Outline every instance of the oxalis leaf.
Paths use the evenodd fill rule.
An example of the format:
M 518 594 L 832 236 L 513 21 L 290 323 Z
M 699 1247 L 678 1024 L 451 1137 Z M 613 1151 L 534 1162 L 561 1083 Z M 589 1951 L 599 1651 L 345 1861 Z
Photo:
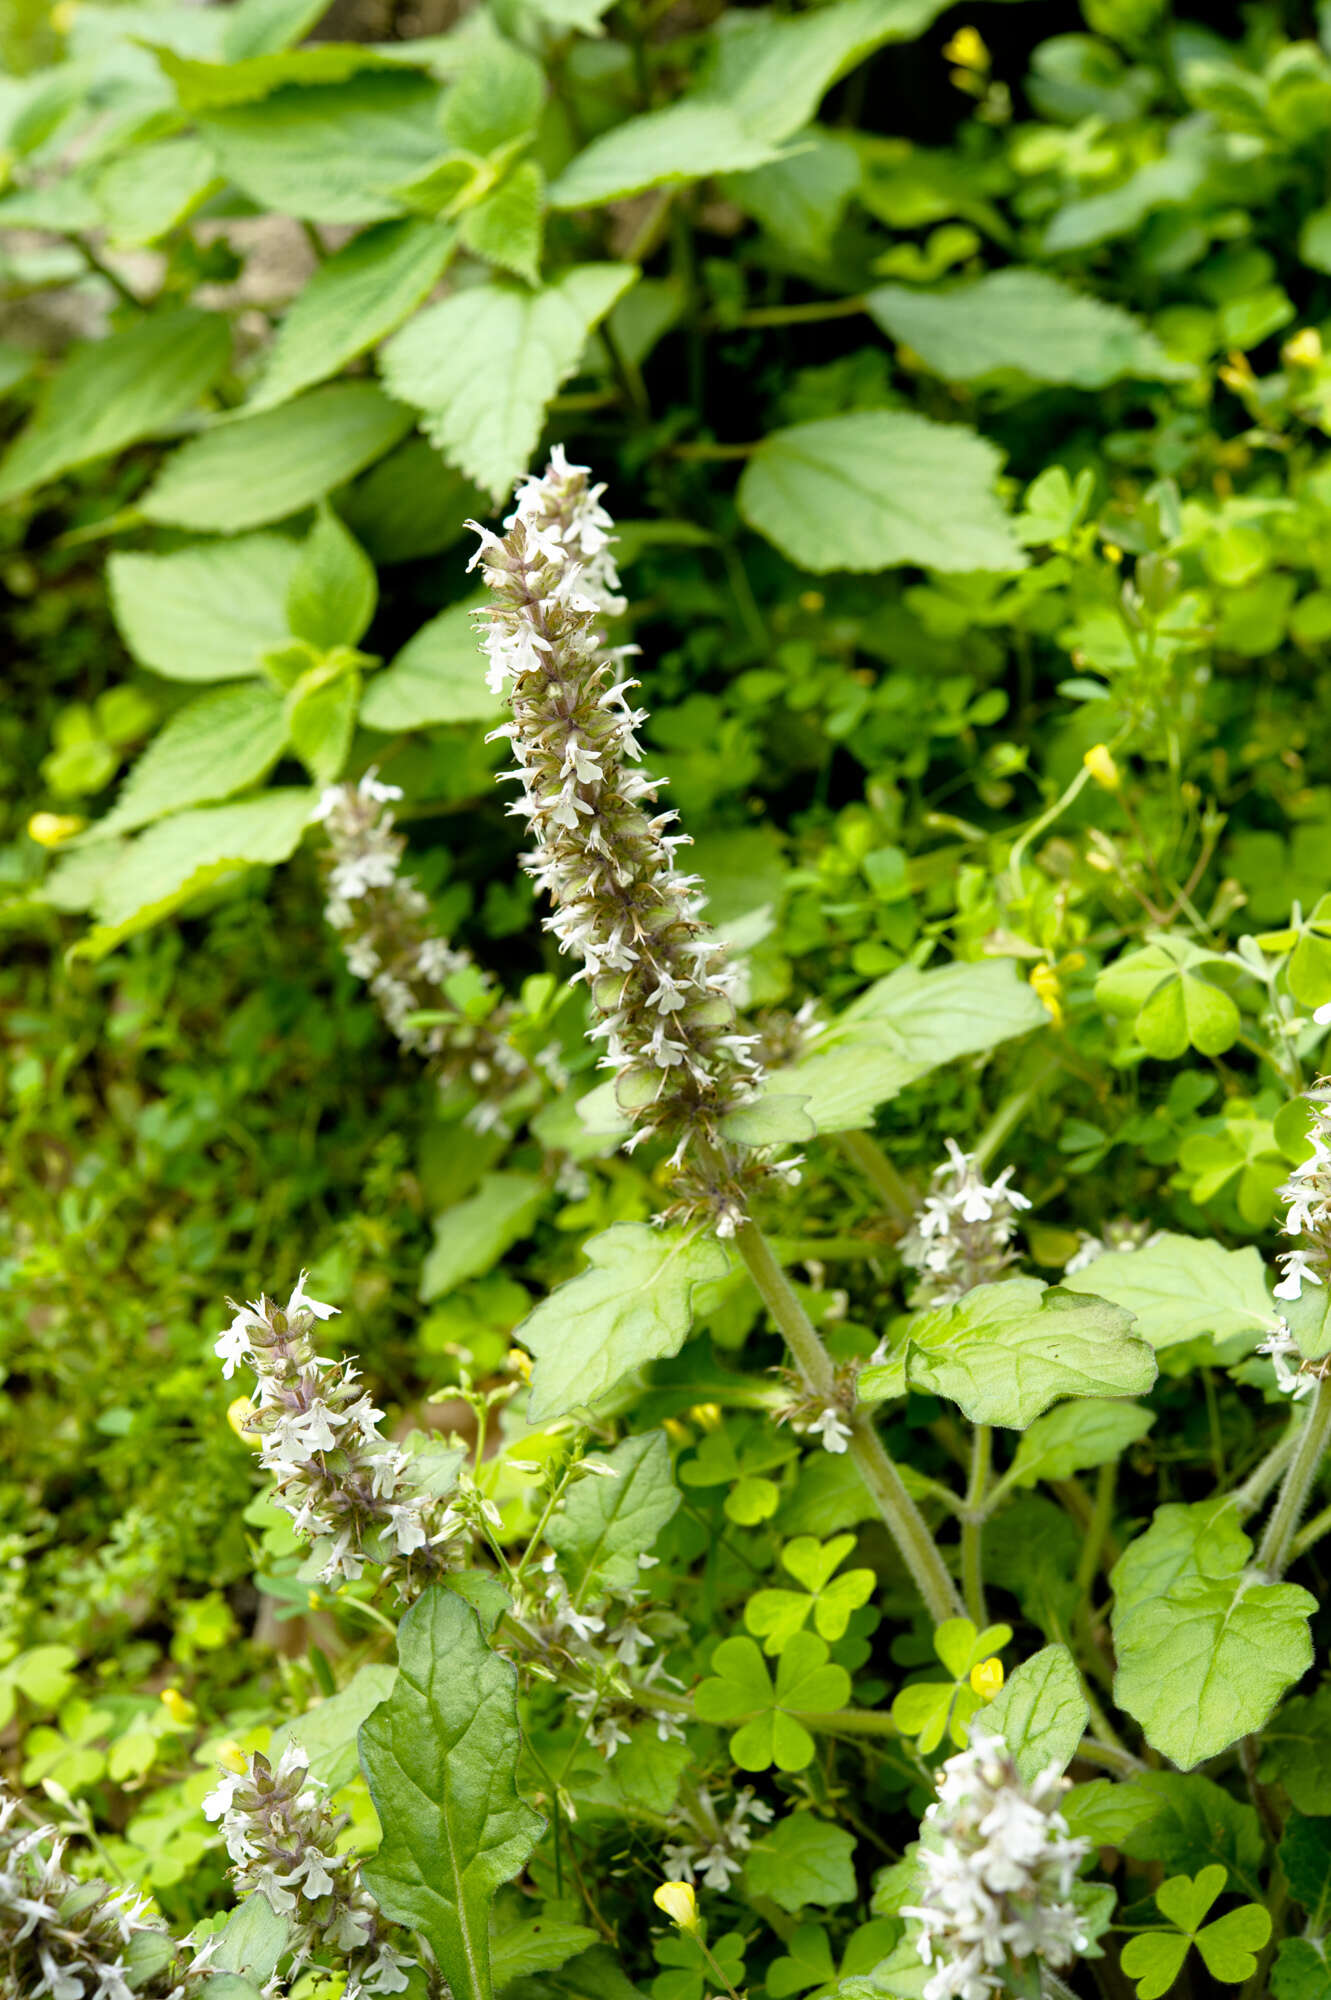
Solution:
M 534 1424 L 590 1404 L 627 1373 L 647 1361 L 678 1353 L 691 1326 L 691 1295 L 695 1284 L 727 1275 L 730 1258 L 716 1238 L 620 1222 L 584 1245 L 591 1268 L 557 1289 L 517 1329 L 516 1336 L 537 1357 L 527 1415 Z
M 1112 1622 L 1117 1660 L 1115 1699 L 1140 1723 L 1150 1745 L 1187 1770 L 1263 1725 L 1281 1695 L 1313 1662 L 1308 1620 L 1317 1601 L 1298 1585 L 1261 1583 L 1247 1567 L 1252 1547 L 1223 1501 L 1189 1506 L 1167 1505 L 1158 1509 L 1150 1528 L 1126 1549 L 1111 1577 L 1116 1599 Z
M 399 1676 L 392 1695 L 367 1719 L 360 1732 L 361 1764 L 384 1831 L 383 1844 L 364 1870 L 366 1883 L 387 1916 L 419 1932 L 428 1941 L 459 2000 L 490 2000 L 492 1989 L 489 1925 L 493 1893 L 522 1868 L 543 1828 L 543 1818 L 520 1799 L 514 1780 L 520 1751 L 515 1670 L 489 1649 L 473 1611 L 454 1593 L 436 1584 L 408 1611 L 398 1631 Z

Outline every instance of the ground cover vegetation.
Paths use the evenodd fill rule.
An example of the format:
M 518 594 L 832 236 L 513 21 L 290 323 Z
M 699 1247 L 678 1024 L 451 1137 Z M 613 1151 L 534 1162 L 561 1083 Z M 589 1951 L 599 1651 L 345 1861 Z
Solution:
M 658 0 L 520 0 L 364 21 L 314 0 L 4 8 L 0 534 L 7 668 L 0 750 L 4 1138 L 0 1224 L 0 1991 L 6 2000 L 369 1995 L 525 2000 L 984 2000 L 987 1994 L 1331 1996 L 1331 1714 L 1324 1593 L 1331 1517 L 1331 1064 L 1331 458 L 1331 23 L 1325 7 L 855 0 L 766 8 Z

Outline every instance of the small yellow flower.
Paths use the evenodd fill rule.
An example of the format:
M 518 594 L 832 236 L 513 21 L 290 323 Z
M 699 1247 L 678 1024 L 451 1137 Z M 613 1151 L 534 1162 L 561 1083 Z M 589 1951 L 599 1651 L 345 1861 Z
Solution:
M 65 815 L 46 812 L 39 812 L 32 815 L 27 824 L 27 832 L 33 841 L 46 848 L 56 847 L 83 831 L 88 823 L 85 818 L 77 815 Z
M 234 1739 L 228 1739 L 216 1747 L 215 1754 L 217 1762 L 220 1766 L 236 1775 L 242 1775 L 248 1770 L 248 1760 Z
M 1284 343 L 1281 351 L 1283 359 L 1288 366 L 1314 369 L 1323 359 L 1323 346 L 1318 329 L 1310 327 L 1303 329 Z
M 253 1416 L 255 1407 L 250 1398 L 243 1395 L 234 1399 L 229 1405 L 227 1411 L 227 1421 L 234 1433 L 252 1448 L 257 1448 L 258 1441 L 245 1427 L 249 1419 Z
M 195 1719 L 197 1712 L 193 1704 L 183 1696 L 178 1688 L 166 1687 L 160 1691 L 160 1700 L 173 1721 L 180 1725 L 187 1725 Z
M 691 1884 L 680 1882 L 663 1882 L 654 1891 L 653 1901 L 679 1928 L 691 1932 L 696 1931 L 700 1925 L 695 1892 Z
M 987 71 L 991 64 L 991 55 L 979 32 L 972 26 L 960 27 L 941 51 L 943 59 L 968 70 Z
M 715 1402 L 696 1404 L 688 1410 L 687 1414 L 704 1432 L 712 1432 L 720 1429 L 723 1419 L 721 1407 Z
M 1085 767 L 1095 781 L 1108 791 L 1117 791 L 1121 784 L 1121 776 L 1112 754 L 1106 745 L 1099 743 L 1094 745 L 1084 753 L 1083 762 Z
M 675 1444 L 682 1447 L 689 1445 L 692 1441 L 692 1433 L 685 1424 L 676 1418 L 665 1418 L 662 1426 L 670 1440 Z
M 985 1700 L 993 1698 L 1001 1689 L 1004 1683 L 1004 1671 L 1001 1661 L 994 1656 L 977 1664 L 971 1669 L 969 1677 L 970 1687 L 975 1694 Z
M 1121 565 L 1123 558 L 1123 550 L 1118 545 L 1111 542 L 1104 542 L 1103 547 L 1103 553 L 1107 561 L 1116 566 Z
M 515 1373 L 525 1382 L 530 1382 L 532 1377 L 532 1361 L 530 1355 L 520 1348 L 514 1347 L 509 1350 L 507 1359 L 510 1370 Z
M 1029 976 L 1029 982 L 1051 1018 L 1053 1025 L 1061 1028 L 1066 1020 L 1061 1002 L 1062 988 L 1059 972 L 1050 964 L 1042 963 L 1034 967 Z

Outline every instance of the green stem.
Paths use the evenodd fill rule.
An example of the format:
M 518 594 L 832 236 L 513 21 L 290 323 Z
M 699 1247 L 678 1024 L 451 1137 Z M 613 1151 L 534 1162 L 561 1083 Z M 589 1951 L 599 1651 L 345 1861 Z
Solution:
M 800 305 L 757 308 L 741 315 L 735 324 L 744 328 L 807 324 L 860 315 L 867 311 L 864 297 L 856 295 L 838 300 L 812 302 Z
M 857 1409 L 852 1416 L 849 1452 L 935 1623 L 962 1613 L 961 1599 L 935 1542 L 865 1411 Z M 760 1229 L 750 1220 L 739 1230 L 735 1243 L 750 1275 L 783 1337 L 809 1391 L 829 1404 L 837 1400 L 836 1374 L 830 1357 Z
M 1088 1597 L 1111 1523 L 1116 1486 L 1117 1462 L 1111 1461 L 1099 1469 L 1091 1519 L 1084 1536 L 1076 1574 L 1076 1585 L 1079 1597 L 1084 1600 Z
M 1053 824 L 1076 799 L 1091 777 L 1089 769 L 1083 765 L 1060 795 L 1033 821 L 1026 827 L 1014 844 L 1009 856 L 1007 872 L 1013 895 L 1021 895 L 1021 862 L 1030 843 L 1048 827 Z
M 917 1205 L 909 1187 L 883 1149 L 869 1133 L 861 1131 L 847 1131 L 837 1135 L 837 1144 L 846 1157 L 856 1166 L 877 1192 L 886 1211 L 897 1221 L 904 1225 L 909 1223 Z
M 977 1170 L 983 1171 L 1041 1094 L 1060 1073 L 1063 1065 L 1055 1058 L 1050 1060 L 1025 1084 L 1005 1098 L 991 1117 L 971 1151 Z
M 973 1432 L 971 1469 L 961 1530 L 961 1559 L 963 1591 L 968 1614 L 976 1625 L 982 1627 L 988 1623 L 983 1580 L 982 1559 L 982 1542 L 985 1500 L 992 1460 L 992 1428 L 986 1424 L 977 1424 Z
M 1291 1547 L 1291 1560 L 1297 1560 L 1329 1532 L 1331 1532 L 1331 1506 L 1317 1513 L 1296 1536 Z
M 1290 1561 L 1295 1534 L 1317 1479 L 1331 1433 L 1331 1374 L 1320 1379 L 1298 1444 L 1270 1516 L 1258 1552 L 1258 1564 L 1272 1580 L 1280 1578 Z
M 1261 1505 L 1270 1490 L 1283 1475 L 1297 1447 L 1306 1414 L 1300 1405 L 1291 1406 L 1287 1428 L 1279 1441 L 1263 1457 L 1234 1492 L 1233 1497 L 1236 1506 L 1243 1515 L 1250 1514 Z

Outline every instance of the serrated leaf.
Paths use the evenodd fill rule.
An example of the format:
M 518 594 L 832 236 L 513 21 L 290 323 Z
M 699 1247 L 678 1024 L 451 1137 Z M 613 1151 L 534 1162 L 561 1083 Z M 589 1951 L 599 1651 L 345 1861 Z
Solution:
M 125 644 L 140 663 L 171 680 L 209 682 L 257 676 L 262 654 L 287 636 L 286 597 L 300 554 L 298 543 L 278 535 L 256 534 L 229 542 L 201 543 L 163 555 L 113 552 L 107 567 L 113 613 Z
M 1328 1961 L 1326 1939 L 1287 1937 L 1281 1941 L 1270 1975 L 1270 1989 L 1276 2000 L 1331 2000 L 1331 1965 Z
M 317 784 L 325 788 L 340 776 L 350 747 L 361 690 L 361 675 L 355 663 L 361 656 L 340 647 L 300 675 L 285 697 L 284 710 L 290 746 Z
M 444 101 L 441 124 L 450 145 L 484 159 L 532 134 L 539 122 L 545 95 L 545 79 L 540 63 L 530 54 L 496 35 L 479 39 Z
M 861 183 L 862 163 L 852 142 L 838 133 L 813 127 L 797 135 L 788 153 L 751 171 L 725 175 L 721 192 L 797 256 L 818 262 L 829 255 L 833 238 L 848 204 Z
M 385 1915 L 423 1934 L 459 2000 L 489 2000 L 492 1990 L 489 1919 L 494 1892 L 524 1865 L 545 1823 L 519 1796 L 515 1783 L 520 1750 L 515 1669 L 489 1649 L 473 1612 L 456 1594 L 434 1585 L 410 1608 L 398 1629 L 398 1679 L 391 1695 L 361 1726 L 361 1762 L 383 1830 L 382 1844 L 363 1870 L 366 1883 Z
M 384 671 L 375 677 L 363 702 L 360 719 L 367 728 L 388 732 L 451 723 L 491 720 L 503 712 L 503 700 L 486 685 L 486 661 L 478 646 L 475 619 L 476 599 L 446 609 L 419 630 Z
M 1135 1405 L 1104 1401 L 1068 1402 L 1037 1418 L 1022 1436 L 1006 1479 L 1016 1486 L 1032 1486 L 1041 1480 L 1064 1480 L 1085 1469 L 1110 1462 L 1147 1433 L 1154 1422 L 1154 1413 Z M 1134 1322 L 1133 1333 L 1141 1334 L 1141 1326 Z
M 215 158 L 205 142 L 195 136 L 180 136 L 138 146 L 103 166 L 94 183 L 94 196 L 111 243 L 128 247 L 148 246 L 185 221 L 222 182 Z
M 440 280 L 453 254 L 457 231 L 440 223 L 412 218 L 382 223 L 361 232 L 320 266 L 292 303 L 278 329 L 263 373 L 246 406 L 250 412 L 272 407 L 341 370 L 345 365 L 396 330 Z
M 538 285 L 543 233 L 544 180 L 538 168 L 529 161 L 516 166 L 493 191 L 463 213 L 460 223 L 461 240 L 473 254 L 525 279 L 532 287 Z
M 377 565 L 387 565 L 441 552 L 462 538 L 468 520 L 485 514 L 487 500 L 474 486 L 446 464 L 426 438 L 414 436 L 403 443 L 337 496 L 338 512 Z
M 1112 1622 L 1117 1662 L 1114 1698 L 1139 1722 L 1150 1744 L 1186 1771 L 1264 1724 L 1282 1693 L 1312 1664 L 1308 1621 L 1316 1599 L 1296 1585 L 1259 1583 L 1247 1570 L 1252 1546 L 1229 1511 L 1210 1503 L 1190 1508 L 1168 1505 L 1159 1509 L 1150 1529 L 1127 1548 L 1110 1578 L 1116 1595 Z
M 451 463 L 500 500 L 525 468 L 538 442 L 547 404 L 577 367 L 589 334 L 638 275 L 631 265 L 603 264 L 574 266 L 549 285 L 534 292 L 500 278 L 466 288 L 424 312 L 389 342 L 381 357 L 385 381 L 394 395 L 422 411 L 421 427 Z
M 1211 1333 L 1219 1342 L 1246 1335 L 1252 1345 L 1275 1326 L 1278 1315 L 1267 1289 L 1260 1253 L 1252 1246 L 1228 1251 L 1215 1241 L 1165 1231 L 1138 1250 L 1109 1252 L 1062 1280 L 1064 1288 L 1105 1297 L 1134 1313 L 1137 1332 L 1158 1350 Z
M 1145 1393 L 1154 1383 L 1156 1368 L 1151 1349 L 1131 1332 L 1131 1315 L 1102 1300 L 1085 1300 L 1026 1277 L 975 1288 L 960 1300 L 919 1315 L 911 1324 L 906 1373 L 912 1385 L 955 1401 L 971 1421 L 1024 1429 L 1047 1406 L 1065 1396 L 1127 1396 Z
M 595 206 L 639 194 L 653 187 L 675 186 L 712 175 L 751 170 L 777 158 L 777 147 L 750 132 L 730 106 L 685 98 L 667 107 L 632 118 L 594 139 L 553 182 L 548 193 L 552 208 L 564 210 Z
M 1331 1825 L 1323 1818 L 1310 1818 L 1293 1811 L 1286 1821 L 1279 1847 L 1280 1865 L 1292 1897 L 1306 1911 L 1309 1928 L 1320 1933 L 1324 1931 L 1331 1912 Z
M 884 44 L 915 40 L 943 10 L 942 0 L 839 0 L 804 13 L 784 16 L 768 10 L 732 11 L 721 17 L 703 75 L 700 96 L 732 106 L 749 130 L 775 143 L 784 140 L 808 124 L 829 87 Z
M 611 1590 L 626 1591 L 640 1587 L 642 1576 L 638 1555 L 651 1553 L 659 1533 L 679 1508 L 680 1497 L 672 1476 L 669 1447 L 664 1433 L 659 1431 L 624 1439 L 602 1457 L 617 1476 L 586 1476 L 574 1485 L 563 1506 L 549 1521 L 545 1537 L 561 1559 L 561 1569 L 575 1605 Z
M 546 1200 L 546 1184 L 533 1175 L 510 1172 L 490 1172 L 484 1176 L 474 1194 L 436 1217 L 434 1243 L 424 1262 L 419 1283 L 419 1297 L 427 1302 L 490 1270 L 508 1248 L 528 1233 Z
M 1027 562 L 993 489 L 999 462 L 995 447 L 962 426 L 937 424 L 912 412 L 869 410 L 850 416 L 825 418 L 772 433 L 758 446 L 741 477 L 736 498 L 741 516 L 801 569 L 819 574 L 839 570 L 870 572 L 910 563 L 937 570 L 1018 570 Z
M 767 1897 L 790 1914 L 811 1905 L 827 1909 L 855 1899 L 857 1888 L 853 1860 L 856 1842 L 851 1831 L 807 1811 L 788 1813 L 753 1843 L 745 1860 L 744 1881 L 750 1895 Z
M 279 758 L 287 736 L 282 698 L 267 685 L 258 682 L 217 689 L 191 700 L 173 715 L 133 766 L 109 814 L 96 827 L 98 838 L 131 831 L 173 812 L 204 803 L 223 800 L 259 781 Z
M 157 524 L 228 533 L 278 521 L 316 502 L 388 451 L 411 426 L 411 413 L 370 383 L 348 382 L 318 387 L 299 399 L 254 415 L 224 420 L 176 451 L 138 504 L 145 517 Z
M 1022 1663 L 1011 1674 L 997 1696 L 978 1712 L 978 1718 L 989 1731 L 1002 1736 L 1024 1782 L 1031 1783 L 1053 1764 L 1062 1772 L 1076 1753 L 1091 1714 L 1073 1657 L 1064 1645 L 1051 1645 Z
M 675 1229 L 658 1230 L 640 1223 L 617 1223 L 583 1245 L 590 1268 L 558 1288 L 515 1329 L 515 1336 L 537 1357 L 527 1415 L 534 1424 L 591 1404 L 624 1375 L 648 1361 L 677 1353 L 691 1330 L 691 1295 L 696 1284 L 725 1277 L 731 1267 L 728 1253 L 716 1239 Z
M 107 456 L 140 439 L 166 429 L 193 408 L 226 367 L 230 352 L 230 332 L 224 316 L 189 307 L 157 314 L 81 347 L 50 379 L 31 419 L 0 461 L 0 502 L 6 501 L 73 468 Z
M 1249 1897 L 1262 1894 L 1265 1842 L 1255 1809 L 1205 1777 L 1164 1771 L 1145 1771 L 1115 1788 L 1155 1803 L 1153 1815 L 1122 1838 L 1123 1851 L 1135 1859 L 1158 1861 L 1166 1871 L 1194 1870 L 1212 1861 L 1222 1862 L 1234 1885 Z
M 1299 1696 L 1284 1705 L 1263 1732 L 1261 1774 L 1263 1780 L 1282 1783 L 1297 1811 L 1311 1816 L 1331 1815 L 1331 1686 L 1323 1685 L 1307 1696 Z
M 288 628 L 293 635 L 323 652 L 338 647 L 355 647 L 373 618 L 379 593 L 374 568 L 341 520 L 324 505 L 301 549 L 289 583 L 286 604 Z
M 499 1993 L 514 1980 L 557 1969 L 597 1942 L 597 1933 L 587 1927 L 554 1918 L 538 1917 L 510 1926 L 493 1937 L 491 1943 L 493 1989 Z
M 822 1133 L 871 1126 L 875 1108 L 932 1069 L 1048 1023 L 1048 1014 L 1009 960 L 987 960 L 971 963 L 962 961 L 923 972 L 906 965 L 870 986 L 824 1030 L 807 1056 L 793 1066 L 772 1073 L 770 1092 L 790 1092 L 805 1098 L 803 1109 Z
M 867 293 L 866 309 L 884 331 L 919 354 L 929 371 L 951 381 L 971 381 L 998 371 L 1014 371 L 1033 380 L 1096 389 L 1126 377 L 1155 381 L 1183 381 L 1196 373 L 1188 364 L 1173 360 L 1139 320 L 1121 308 L 1077 289 L 1046 272 L 1013 266 L 967 283 L 932 291 L 890 284 Z

